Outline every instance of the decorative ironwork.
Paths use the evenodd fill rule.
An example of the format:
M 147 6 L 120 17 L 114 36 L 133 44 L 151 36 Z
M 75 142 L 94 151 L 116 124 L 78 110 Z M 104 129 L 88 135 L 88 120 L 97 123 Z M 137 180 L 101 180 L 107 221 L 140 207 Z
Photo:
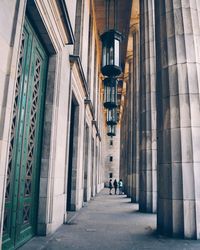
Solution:
M 31 192 L 31 186 L 32 182 L 31 184 L 31 179 L 29 179 L 27 178 L 25 182 L 24 196 L 26 196 L 24 197 L 30 196 Z
M 26 174 L 25 183 L 24 196 L 26 196 L 26 197 L 31 195 L 32 179 L 33 164 L 34 158 L 35 139 L 36 131 L 36 123 L 38 107 L 39 93 L 40 80 L 41 62 L 39 58 L 36 59 L 35 67 L 34 80 L 32 98 L 31 112 L 30 125 L 29 131 L 28 146 L 28 156 L 26 164 Z
M 7 232 L 8 222 L 8 212 L 6 208 L 5 208 L 4 212 L 4 216 L 3 229 L 3 233 Z
M 25 206 L 24 204 L 23 213 L 23 222 L 24 224 L 29 223 L 30 215 L 30 204 L 26 204 Z
M 6 192 L 5 195 L 6 201 L 10 199 L 10 188 L 11 180 L 12 166 L 13 154 L 13 150 L 15 138 L 16 126 L 16 122 L 18 111 L 18 103 L 19 97 L 20 85 L 22 73 L 22 65 L 24 53 L 24 49 L 25 37 L 24 33 L 22 33 L 22 38 L 20 52 L 19 60 L 18 65 L 17 76 L 15 92 L 15 97 L 14 101 L 13 114 L 11 129 L 10 143 L 9 148 L 9 156 L 7 172 Z

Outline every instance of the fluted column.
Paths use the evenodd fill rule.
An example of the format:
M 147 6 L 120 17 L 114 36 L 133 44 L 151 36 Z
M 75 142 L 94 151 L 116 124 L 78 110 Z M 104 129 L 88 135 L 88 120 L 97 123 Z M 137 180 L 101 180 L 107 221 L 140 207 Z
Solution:
M 139 200 L 139 120 L 140 116 L 139 111 L 139 102 L 140 98 L 139 87 L 139 54 L 140 56 L 139 49 L 139 23 L 135 23 L 132 27 L 133 45 L 133 58 L 132 71 L 133 101 L 133 127 L 132 125 L 133 134 L 132 136 L 133 140 L 132 144 L 133 150 L 133 157 L 132 176 L 132 202 L 138 202 Z
M 130 174 L 130 167 L 129 162 L 130 148 L 129 146 L 130 142 L 130 130 L 129 132 L 130 124 L 129 114 L 130 104 L 130 100 L 129 95 L 130 97 L 130 92 L 129 90 L 130 88 L 128 75 L 126 72 L 124 79 L 126 83 L 126 93 L 125 108 L 124 112 L 125 116 L 125 121 L 124 119 L 125 127 L 125 131 L 124 131 L 126 135 L 126 143 L 125 158 L 126 162 L 127 176 L 125 176 L 125 178 L 124 183 L 125 181 L 124 188 L 128 198 L 129 196 L 130 198 L 130 184 L 129 180 Z
M 129 171 L 128 160 L 128 153 L 129 149 L 128 145 L 129 141 L 128 126 L 129 125 L 128 122 L 128 96 L 125 97 L 127 97 L 125 101 L 124 112 L 124 126 L 125 142 L 124 158 L 125 160 L 125 173 L 123 183 L 124 181 L 124 191 L 129 197 L 128 189 L 129 191 L 128 183 L 129 185 L 128 180 Z M 126 82 L 126 88 L 127 92 L 126 92 L 127 94 L 125 95 L 128 95 L 128 87 Z
M 132 186 L 133 166 L 133 100 L 134 102 L 133 95 L 133 61 L 131 53 L 131 51 L 128 56 L 127 63 L 127 69 L 128 71 L 126 79 L 127 85 L 126 90 L 127 94 L 126 98 L 127 104 L 126 112 L 127 120 L 127 131 L 126 129 L 127 137 L 127 165 L 128 175 L 127 192 L 127 196 L 131 198 L 132 198 Z
M 141 0 L 140 3 L 140 71 L 140 94 L 141 98 L 140 103 L 140 182 L 139 203 L 139 207 L 140 211 L 147 212 L 156 212 L 157 202 L 157 180 L 156 176 L 157 172 L 157 147 L 156 142 L 157 138 L 156 131 L 156 79 L 155 44 L 155 33 L 154 10 L 154 0 Z
M 127 130 L 127 102 L 123 101 L 123 111 L 121 119 L 120 130 L 120 142 L 121 140 L 120 147 L 120 175 L 119 177 L 123 180 L 124 188 L 124 192 L 127 193 L 128 180 L 127 179 L 128 174 L 127 161 L 127 139 L 128 135 Z
M 156 34 L 157 74 L 157 95 L 158 149 L 158 229 L 160 233 L 188 238 L 200 238 L 200 98 L 199 94 L 200 76 L 200 21 L 199 17 L 200 9 L 200 5 L 199 0 L 189 1 L 180 1 L 155 0 Z
M 129 167 L 130 171 L 129 180 L 129 195 L 132 201 L 133 195 L 133 146 L 134 142 L 133 131 L 134 124 L 133 119 L 134 111 L 133 113 L 134 103 L 134 95 L 133 88 L 134 90 L 133 81 L 133 59 L 132 52 L 130 52 L 128 63 L 129 63 L 129 101 L 130 99 L 129 106 L 129 111 L 128 115 L 129 119 L 129 156 Z

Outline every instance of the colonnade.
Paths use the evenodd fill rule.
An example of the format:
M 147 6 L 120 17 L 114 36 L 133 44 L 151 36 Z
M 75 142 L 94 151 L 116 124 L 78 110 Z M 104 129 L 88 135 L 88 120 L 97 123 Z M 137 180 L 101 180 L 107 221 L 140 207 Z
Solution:
M 199 93 L 200 77 L 200 5 L 198 1 L 176 1 L 140 0 L 140 11 L 139 24 L 135 24 L 131 30 L 133 38 L 133 54 L 129 63 L 129 76 L 126 82 L 126 92 L 124 110 L 122 117 L 121 128 L 122 137 L 120 172 L 123 179 L 126 192 L 133 202 L 139 202 L 139 211 L 144 212 L 157 213 L 157 228 L 159 232 L 166 235 L 194 239 L 200 238 L 200 133 L 200 97 Z

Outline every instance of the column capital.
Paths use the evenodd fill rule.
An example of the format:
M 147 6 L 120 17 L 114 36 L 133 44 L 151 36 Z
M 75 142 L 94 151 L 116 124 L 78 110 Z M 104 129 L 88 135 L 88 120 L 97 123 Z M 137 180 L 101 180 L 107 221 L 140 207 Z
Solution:
M 137 22 L 136 22 L 130 26 L 130 32 L 132 33 L 139 32 L 139 20 L 138 18 Z
M 132 63 L 133 59 L 133 51 L 129 51 L 131 52 L 127 53 L 126 60 L 127 63 Z

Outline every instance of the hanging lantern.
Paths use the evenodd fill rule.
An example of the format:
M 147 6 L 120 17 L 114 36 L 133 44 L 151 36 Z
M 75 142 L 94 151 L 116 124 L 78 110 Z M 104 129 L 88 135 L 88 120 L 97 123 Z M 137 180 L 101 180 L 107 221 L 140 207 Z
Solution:
M 120 58 L 120 45 L 122 38 L 122 37 L 121 33 L 115 30 L 111 30 L 107 31 L 101 35 L 102 47 L 102 66 L 101 70 L 103 75 L 106 76 L 116 76 L 120 75 L 122 71 L 121 67 Z
M 117 82 L 116 78 L 105 78 L 104 81 L 104 107 L 110 109 L 116 108 L 117 106 Z
M 108 126 L 108 130 L 107 135 L 112 137 L 113 136 L 117 135 L 116 134 L 116 130 L 115 126 L 109 125 Z
M 116 108 L 112 108 L 114 109 L 108 109 L 107 112 L 107 124 L 110 125 L 116 125 L 117 123 L 117 112 Z

